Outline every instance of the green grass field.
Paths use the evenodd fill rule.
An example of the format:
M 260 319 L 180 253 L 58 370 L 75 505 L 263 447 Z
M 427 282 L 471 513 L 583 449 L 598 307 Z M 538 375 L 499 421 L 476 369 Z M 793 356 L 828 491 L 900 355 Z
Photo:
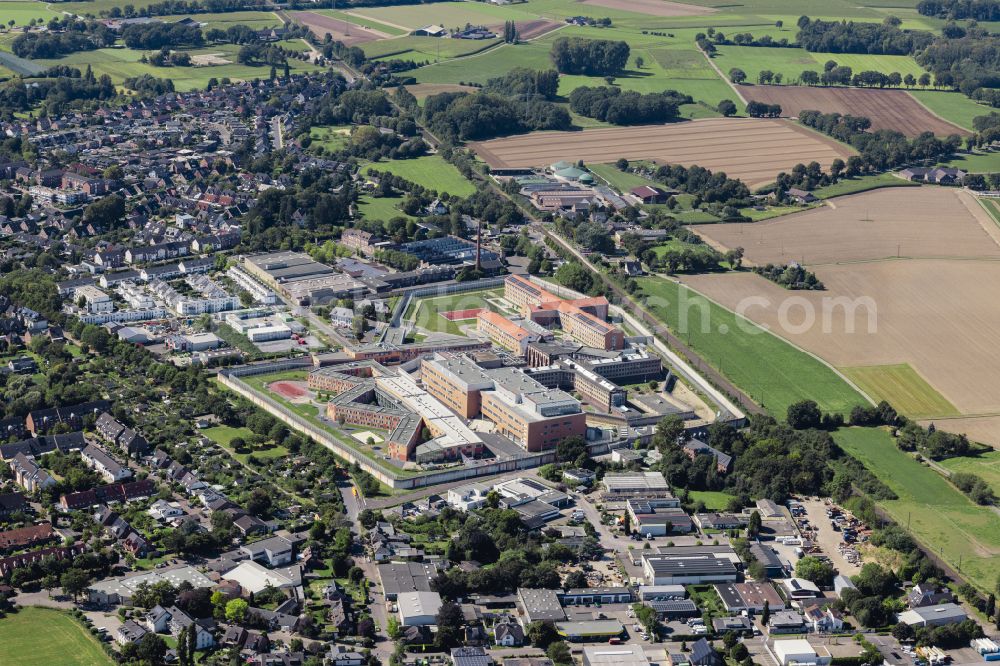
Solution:
M 308 148 L 315 153 L 317 148 L 322 148 L 329 152 L 334 152 L 342 149 L 348 146 L 350 142 L 351 125 L 343 126 L 314 126 L 310 128 L 309 136 L 312 142 Z
M 446 333 L 454 335 L 463 335 L 460 326 L 475 325 L 475 321 L 450 321 L 440 315 L 444 312 L 489 307 L 486 301 L 486 297 L 493 297 L 501 295 L 501 290 L 483 290 L 423 299 L 414 299 L 402 317 L 429 333 Z
M 238 437 L 247 441 L 255 435 L 249 428 L 220 425 L 209 428 L 202 431 L 204 435 L 227 450 L 232 456 L 244 464 L 248 464 L 248 459 L 252 454 L 255 458 L 263 459 L 284 457 L 288 455 L 288 450 L 281 446 L 272 446 L 265 449 L 255 450 L 250 453 L 237 453 L 231 445 L 232 440 Z
M 858 54 L 816 53 L 796 48 L 737 46 L 719 46 L 714 62 L 726 76 L 731 68 L 740 68 L 747 74 L 748 82 L 757 83 L 759 71 L 767 70 L 783 74 L 783 83 L 790 84 L 798 80 L 803 70 L 822 72 L 824 64 L 829 60 L 851 67 L 855 73 L 868 70 L 872 70 L 884 73 L 898 72 L 903 75 L 910 74 L 917 78 L 926 71 L 910 56 L 893 56 Z
M 394 197 L 378 198 L 367 195 L 363 195 L 359 200 L 357 205 L 358 211 L 363 218 L 373 220 L 380 220 L 384 221 L 397 217 L 413 218 L 406 214 L 398 208 L 403 202 L 403 197 Z
M 613 188 L 620 192 L 627 193 L 633 188 L 648 185 L 654 185 L 653 181 L 647 179 L 631 172 L 624 172 L 620 170 L 613 164 L 588 164 L 587 167 L 593 174 Z
M 904 180 L 889 173 L 884 173 L 873 176 L 866 176 L 855 178 L 844 178 L 835 184 L 816 189 L 813 194 L 820 199 L 829 199 L 835 197 L 858 193 L 886 187 L 912 187 L 919 186 L 919 184 Z
M 909 365 L 905 364 L 841 368 L 841 371 L 871 397 L 877 401 L 884 400 L 890 403 L 897 411 L 911 418 L 929 418 L 949 416 L 957 416 L 960 412 Z
M 387 58 L 394 58 L 407 60 L 436 62 L 449 60 L 478 53 L 499 44 L 501 40 L 469 40 L 411 36 L 404 36 L 396 38 L 369 42 L 359 45 L 367 56 L 372 59 Z
M 835 433 L 834 437 L 838 444 L 861 462 L 898 495 L 897 500 L 879 502 L 894 520 L 905 527 L 928 548 L 956 567 L 961 559 L 961 573 L 983 590 L 992 590 L 996 584 L 997 563 L 1000 556 L 1000 517 L 989 508 L 975 505 L 938 473 L 917 461 L 910 455 L 898 449 L 887 431 L 880 429 L 845 428 Z
M 366 174 L 369 170 L 386 171 L 439 193 L 448 193 L 455 196 L 466 197 L 476 192 L 475 185 L 464 177 L 454 166 L 446 161 L 440 155 L 434 154 L 412 159 L 371 163 L 365 169 Z
M 33 18 L 38 22 L 46 23 L 54 17 L 60 16 L 61 12 L 55 11 L 46 3 L 27 0 L 1 0 L 0 5 L 0 21 L 7 29 L 10 21 L 14 21 L 16 26 L 27 26 Z
M 734 496 L 724 492 L 718 491 L 687 491 L 688 496 L 692 502 L 702 501 L 708 511 L 725 511 L 730 501 Z
M 993 109 L 985 105 L 981 105 L 958 92 L 932 91 L 916 91 L 909 91 L 919 102 L 936 114 L 949 121 L 969 130 L 973 130 L 973 119 L 978 116 L 988 115 Z
M 996 494 L 1000 497 L 1000 451 L 992 450 L 977 456 L 952 458 L 940 462 L 940 464 L 951 472 L 967 472 L 975 474 L 984 479 L 993 489 Z
M 980 198 L 978 201 L 996 223 L 1000 226 L 1000 200 Z
M 282 25 L 281 21 L 273 12 L 243 11 L 238 12 L 216 13 L 182 14 L 159 17 L 167 22 L 176 21 L 189 17 L 205 25 L 202 29 L 207 30 L 215 28 L 225 30 L 234 25 L 244 25 L 258 30 Z
M 691 289 L 660 277 L 644 277 L 637 280 L 650 310 L 676 335 L 773 415 L 783 419 L 790 404 L 807 399 L 815 400 L 823 411 L 845 413 L 856 405 L 865 404 L 864 398 L 832 370 L 821 362 L 730 311 L 709 301 Z
M 944 163 L 948 166 L 960 168 L 971 173 L 993 173 L 1000 172 L 1000 152 L 993 151 L 989 152 L 981 152 L 977 151 L 970 154 L 960 154 L 956 156 Z
M 256 78 L 267 78 L 270 67 L 241 65 L 236 63 L 239 46 L 228 44 L 222 44 L 186 51 L 193 56 L 208 54 L 216 54 L 230 61 L 230 64 L 193 67 L 159 67 L 139 62 L 145 52 L 123 48 L 108 48 L 85 52 L 74 53 L 71 57 L 32 61 L 44 67 L 71 64 L 82 69 L 90 65 L 96 75 L 108 74 L 116 84 L 121 84 L 125 78 L 148 74 L 157 77 L 171 79 L 178 91 L 187 91 L 204 88 L 212 77 L 219 79 L 227 77 L 233 80 L 248 80 Z M 316 65 L 292 59 L 288 62 L 293 72 L 307 72 L 323 69 Z M 305 47 L 300 40 L 277 43 L 285 47 L 299 49 Z
M 56 664 L 63 666 L 107 666 L 115 663 L 103 650 L 99 642 L 80 624 L 62 612 L 47 608 L 28 607 L 0 619 L 0 645 L 3 656 L 0 660 L 7 666 L 49 666 Z
M 449 29 L 463 27 L 467 24 L 478 25 L 502 25 L 505 20 L 532 20 L 538 16 L 532 11 L 530 2 L 523 11 L 519 5 L 499 7 L 485 3 L 471 2 L 438 2 L 424 4 L 383 7 L 360 7 L 350 11 L 352 16 L 367 18 L 377 23 L 412 30 L 429 25 L 441 25 Z
M 644 277 L 637 280 L 648 307 L 676 335 L 777 418 L 784 418 L 789 404 L 805 399 L 815 400 L 823 411 L 846 413 L 857 404 L 865 404 L 864 398 L 830 368 L 821 362 L 735 314 L 713 303 L 686 287 L 660 277 Z

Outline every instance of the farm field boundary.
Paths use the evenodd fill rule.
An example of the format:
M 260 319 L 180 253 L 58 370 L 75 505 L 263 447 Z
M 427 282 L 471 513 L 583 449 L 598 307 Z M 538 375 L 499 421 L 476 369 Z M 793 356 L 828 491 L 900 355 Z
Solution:
M 912 418 L 928 418 L 959 415 L 959 411 L 907 363 L 891 365 L 848 367 L 839 369 L 875 400 L 884 400 L 891 404 L 896 410 Z

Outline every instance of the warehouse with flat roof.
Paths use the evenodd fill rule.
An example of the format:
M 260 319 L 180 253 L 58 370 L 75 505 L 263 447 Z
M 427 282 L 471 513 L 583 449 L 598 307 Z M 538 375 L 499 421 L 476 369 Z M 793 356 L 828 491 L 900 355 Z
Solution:
M 588 646 L 583 648 L 583 666 L 649 666 L 649 662 L 641 646 L 635 645 L 624 645 L 620 646 Z

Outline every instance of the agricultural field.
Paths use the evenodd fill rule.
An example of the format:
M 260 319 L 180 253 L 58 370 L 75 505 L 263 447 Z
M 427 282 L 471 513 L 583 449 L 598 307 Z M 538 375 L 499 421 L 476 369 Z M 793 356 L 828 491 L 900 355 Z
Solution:
M 481 158 L 493 167 L 545 166 L 561 160 L 595 162 L 622 157 L 632 160 L 654 160 L 661 163 L 695 164 L 742 179 L 753 187 L 771 182 L 779 171 L 791 169 L 796 163 L 814 161 L 827 166 L 838 157 L 845 159 L 851 154 L 847 148 L 784 120 L 730 118 L 726 119 L 708 119 L 672 124 L 584 130 L 580 132 L 543 132 L 491 140 L 471 144 Z
M 252 11 L 242 11 L 238 12 L 183 14 L 164 16 L 158 18 L 167 22 L 176 21 L 190 17 L 202 24 L 204 30 L 215 29 L 225 30 L 235 25 L 243 25 L 258 30 L 281 26 L 282 22 L 274 12 Z
M 408 31 L 429 25 L 441 25 L 447 29 L 462 28 L 467 24 L 493 26 L 502 26 L 506 20 L 525 21 L 535 20 L 539 17 L 531 8 L 531 2 L 522 9 L 520 5 L 500 7 L 486 3 L 470 2 L 438 2 L 415 5 L 402 5 L 387 7 L 366 7 L 354 9 L 346 13 L 362 19 Z
M 942 163 L 947 166 L 956 167 L 971 173 L 983 173 L 987 174 L 1000 172 L 1000 152 L 993 150 L 987 150 L 985 151 L 975 151 L 971 153 L 960 153 L 956 155 L 951 159 Z
M 309 13 L 335 19 L 339 22 L 347 22 L 354 26 L 358 26 L 393 37 L 409 34 L 407 30 L 392 26 L 369 19 L 363 18 L 348 12 L 344 11 L 328 9 L 318 9 Z M 299 13 L 292 13 L 291 16 L 298 21 Z
M 718 248 L 744 247 L 747 263 L 802 263 L 812 268 L 827 290 L 790 292 L 749 272 L 685 277 L 684 283 L 729 308 L 744 312 L 749 318 L 850 374 L 860 366 L 910 366 L 912 374 L 895 372 L 895 377 L 879 376 L 877 385 L 867 384 L 871 392 L 919 418 L 946 417 L 935 423 L 944 430 L 967 433 L 973 440 L 1000 447 L 998 385 L 1000 357 L 990 333 L 1000 325 L 1000 314 L 982 306 L 1000 286 L 1000 229 L 981 207 L 966 194 L 951 189 L 926 187 L 915 190 L 884 190 L 834 200 L 834 205 L 755 225 L 718 225 L 697 227 L 697 231 Z M 867 388 L 863 376 L 858 383 Z
M 987 212 L 996 223 L 1000 226 L 1000 201 L 994 199 L 983 198 L 978 199 L 979 203 Z
M 908 363 L 884 366 L 866 366 L 841 369 L 845 375 L 875 401 L 887 400 L 901 413 L 911 418 L 929 418 L 958 415 L 957 409 L 935 390 Z
M 901 257 L 910 258 L 966 258 L 999 259 L 1000 249 L 991 233 L 983 212 L 970 196 L 956 189 L 927 186 L 919 188 L 885 189 L 836 199 L 833 206 L 825 206 L 761 223 L 734 223 L 695 227 L 695 231 L 712 243 L 727 249 L 744 247 L 745 261 L 756 265 L 794 261 L 810 266 Z
M 842 178 L 836 183 L 818 188 L 812 192 L 818 199 L 823 200 L 855 194 L 886 188 L 911 187 L 919 187 L 920 184 L 902 179 L 891 173 L 884 173 L 871 176 L 862 176 L 850 178 Z
M 985 480 L 1000 497 L 1000 451 L 992 450 L 975 456 L 957 457 L 943 460 L 938 464 L 952 472 L 966 472 L 976 474 Z
M 26 607 L 15 613 L 8 613 L 0 622 L 0 643 L 3 647 L 3 663 L 8 666 L 49 666 L 53 664 L 68 666 L 109 666 L 115 663 L 104 651 L 98 641 L 80 624 L 61 611 L 36 607 Z M 44 633 L 44 640 L 39 640 L 40 631 Z
M 292 17 L 298 22 L 309 28 L 313 35 L 319 39 L 324 39 L 326 35 L 330 35 L 334 40 L 339 41 L 348 46 L 354 46 L 390 37 L 392 33 L 387 33 L 367 26 L 359 25 L 351 25 L 346 21 L 333 17 L 315 12 L 295 12 Z
M 748 82 L 757 83 L 759 73 L 764 70 L 782 74 L 785 85 L 797 82 L 803 70 L 823 71 L 824 64 L 829 60 L 851 67 L 855 73 L 872 70 L 888 74 L 898 71 L 901 75 L 912 74 L 915 78 L 926 72 L 912 57 L 904 56 L 828 53 L 811 52 L 798 48 L 735 46 L 718 46 L 713 60 L 726 76 L 732 67 L 741 69 L 747 74 Z
M 418 103 L 422 103 L 427 97 L 438 94 L 448 92 L 475 92 L 477 88 L 455 84 L 429 84 L 411 84 L 405 86 L 406 90 L 410 92 L 417 99 Z M 396 88 L 387 88 L 392 92 Z
M 13 20 L 16 26 L 27 26 L 33 19 L 37 22 L 47 23 L 51 19 L 61 15 L 61 12 L 53 10 L 49 4 L 30 0 L 0 0 L 0 21 L 6 29 Z
M 928 549 L 941 556 L 954 567 L 961 561 L 961 573 L 982 590 L 992 590 L 996 582 L 996 563 L 1000 553 L 1000 516 L 987 507 L 977 506 L 935 471 L 899 449 L 887 431 L 879 429 L 844 428 L 833 434 L 834 438 L 843 449 L 859 460 L 898 495 L 898 499 L 878 502 L 896 522 L 908 528 Z
M 934 113 L 948 121 L 969 130 L 974 130 L 973 121 L 975 117 L 986 115 L 995 110 L 988 106 L 980 104 L 958 92 L 936 91 L 911 91 L 912 95 L 922 104 Z
M 30 61 L 45 68 L 70 62 L 76 67 L 83 68 L 90 64 L 96 76 L 108 74 L 117 85 L 126 78 L 147 74 L 162 78 L 170 78 L 179 92 L 205 88 L 210 78 L 220 79 L 227 77 L 233 80 L 245 80 L 268 77 L 269 67 L 240 65 L 236 63 L 239 46 L 230 44 L 218 44 L 186 51 L 194 58 L 198 56 L 209 57 L 215 62 L 226 63 L 203 66 L 181 67 L 157 67 L 139 60 L 145 52 L 124 48 L 109 48 L 77 53 L 68 58 Z M 288 63 L 293 72 L 317 71 L 324 68 L 292 58 Z M 277 43 L 293 50 L 304 46 L 300 40 Z
M 963 128 L 942 120 L 929 111 L 906 91 L 834 87 L 815 87 L 743 85 L 738 87 L 742 96 L 748 100 L 780 105 L 785 116 L 797 116 L 804 110 L 816 110 L 826 113 L 836 113 L 868 117 L 872 122 L 872 129 L 892 129 L 914 137 L 925 131 L 931 131 L 940 136 L 969 133 Z
M 494 47 L 502 42 L 498 39 L 490 40 L 467 40 L 414 36 L 404 36 L 396 38 L 367 42 L 357 45 L 363 49 L 367 57 L 374 59 L 393 58 L 423 62 L 436 62 L 466 57 Z M 422 81 L 417 77 L 418 83 Z
M 696 16 L 714 13 L 715 9 L 688 4 L 658 0 L 582 0 L 582 4 L 604 8 L 617 9 L 647 14 L 651 16 L 660 17 Z
M 867 401 L 832 369 L 773 334 L 767 332 L 731 311 L 704 298 L 684 285 L 659 277 L 644 277 L 637 280 L 648 308 L 678 336 L 776 418 L 784 418 L 788 405 L 806 398 L 815 400 L 824 411 L 846 413 L 855 406 Z
M 468 197 L 476 191 L 475 185 L 464 177 L 454 166 L 446 161 L 439 155 L 434 154 L 412 159 L 370 163 L 365 169 L 365 173 L 371 170 L 386 171 L 439 193 L 448 193 L 455 196 Z

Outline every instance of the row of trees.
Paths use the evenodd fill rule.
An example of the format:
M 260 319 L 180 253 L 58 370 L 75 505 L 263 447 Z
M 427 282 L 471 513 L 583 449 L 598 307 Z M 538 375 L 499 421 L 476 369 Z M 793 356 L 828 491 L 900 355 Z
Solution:
M 559 73 L 553 69 L 541 70 L 536 70 L 520 67 L 510 70 L 501 76 L 489 79 L 483 87 L 484 91 L 503 96 L 526 100 L 538 98 L 551 101 L 558 97 Z
M 690 96 L 670 90 L 659 93 L 642 94 L 632 91 L 623 91 L 619 88 L 607 86 L 608 87 L 581 87 L 574 90 L 569 97 L 570 109 L 578 114 L 614 124 L 625 125 L 670 122 L 677 120 L 679 116 L 679 105 L 693 102 Z
M 937 162 L 954 154 L 962 145 L 961 137 L 953 134 L 944 139 L 937 138 L 930 132 L 925 132 L 910 140 L 898 131 L 883 129 L 872 132 L 866 131 L 871 125 L 870 119 L 857 116 L 843 116 L 837 113 L 824 114 L 818 111 L 806 110 L 799 113 L 799 122 L 851 145 L 861 153 L 848 159 L 847 165 L 849 170 L 883 170 L 918 162 Z
M 797 40 L 805 50 L 815 52 L 884 54 L 885 55 L 910 55 L 921 50 L 930 44 L 934 39 L 930 32 L 903 30 L 899 29 L 900 19 L 889 16 L 881 23 L 842 21 L 824 21 L 803 16 L 798 21 L 799 30 Z
M 753 118 L 776 118 L 781 116 L 782 108 L 779 104 L 770 104 L 756 101 L 752 101 L 747 104 L 746 110 L 747 115 Z
M 814 273 L 796 264 L 790 264 L 783 266 L 769 263 L 763 266 L 755 266 L 752 271 L 775 283 L 792 290 L 822 290 L 826 288 Z
M 71 30 L 64 32 L 56 33 L 30 32 L 19 35 L 11 44 L 11 49 L 15 55 L 23 58 L 32 59 L 58 58 L 76 52 L 93 50 L 109 45 L 95 35 L 84 31 Z
M 156 21 L 146 23 L 129 24 L 122 32 L 122 39 L 128 48 L 140 50 L 153 50 L 165 47 L 173 48 L 182 46 L 199 47 L 204 44 L 204 36 L 199 26 L 180 23 L 167 23 Z
M 623 71 L 629 61 L 630 47 L 626 41 L 594 40 L 575 37 L 563 37 L 555 40 L 549 56 L 559 73 L 593 76 L 614 76 Z
M 921 0 L 917 5 L 917 10 L 921 15 L 953 20 L 971 19 L 977 21 L 1000 21 L 1000 3 L 995 0 Z

